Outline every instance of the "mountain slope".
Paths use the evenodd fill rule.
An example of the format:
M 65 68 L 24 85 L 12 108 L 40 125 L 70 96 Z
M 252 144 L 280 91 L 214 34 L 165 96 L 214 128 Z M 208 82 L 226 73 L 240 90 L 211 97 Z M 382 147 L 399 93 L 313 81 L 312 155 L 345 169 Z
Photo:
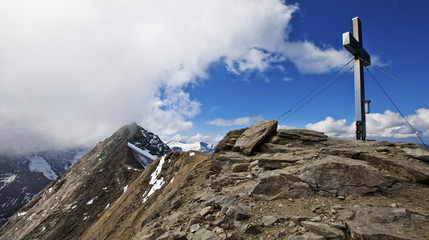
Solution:
M 122 185 L 116 183 L 117 192 L 112 195 L 100 195 L 104 185 L 93 178 L 70 174 L 98 163 L 89 156 L 96 156 L 106 151 L 105 159 L 119 159 L 117 155 L 124 156 L 123 152 L 109 150 L 118 137 L 112 137 L 89 153 L 66 173 L 60 177 L 64 185 L 53 184 L 52 194 L 48 199 L 58 199 L 37 207 L 38 202 L 28 205 L 0 230 L 2 239 L 228 239 L 429 239 L 429 151 L 414 144 L 363 141 L 329 138 L 322 133 L 308 130 L 277 130 L 277 121 L 262 121 L 249 128 L 232 131 L 220 142 L 213 154 L 190 152 L 172 152 L 156 160 L 145 169 L 128 178 L 121 178 Z M 105 181 L 114 183 L 118 173 L 124 174 L 124 169 L 111 162 L 101 168 L 90 169 L 93 174 L 103 169 Z M 96 186 L 85 192 L 88 196 L 63 195 L 67 193 L 63 188 L 72 190 L 68 182 L 82 185 L 94 182 Z M 44 209 L 55 209 L 43 218 Z M 126 146 L 128 142 L 120 140 L 122 146 Z M 105 171 L 111 165 L 113 171 Z
M 120 129 L 111 137 L 102 142 L 80 159 L 68 170 L 39 193 L 0 229 L 1 239 L 31 239 L 35 238 L 50 239 L 73 239 L 79 236 L 94 222 L 99 218 L 100 213 L 126 191 L 129 184 L 138 177 L 144 168 L 134 156 L 134 151 L 127 147 L 128 143 L 137 144 L 136 139 L 142 140 L 140 137 L 144 131 L 134 123 Z M 167 146 L 158 145 L 151 150 L 144 149 L 154 154 L 164 154 L 170 150 Z M 16 227 L 21 230 L 15 232 Z

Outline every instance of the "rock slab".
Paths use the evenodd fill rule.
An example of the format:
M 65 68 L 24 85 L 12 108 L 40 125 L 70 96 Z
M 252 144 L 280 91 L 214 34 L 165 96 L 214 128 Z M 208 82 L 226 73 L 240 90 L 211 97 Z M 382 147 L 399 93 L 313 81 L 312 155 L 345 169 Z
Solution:
M 275 120 L 270 120 L 266 121 L 261 121 L 253 125 L 244 132 L 237 140 L 232 151 L 241 152 L 249 157 L 253 152 L 265 139 L 271 135 L 276 132 L 278 122 Z

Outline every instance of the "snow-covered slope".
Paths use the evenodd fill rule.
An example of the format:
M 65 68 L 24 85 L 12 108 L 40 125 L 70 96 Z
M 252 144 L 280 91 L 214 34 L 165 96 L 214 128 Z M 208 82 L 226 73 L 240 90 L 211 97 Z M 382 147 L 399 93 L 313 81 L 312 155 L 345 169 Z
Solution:
M 139 130 L 137 132 L 130 141 L 128 141 L 127 145 L 132 151 L 134 156 L 140 163 L 146 169 L 149 165 L 151 163 L 159 157 L 162 156 L 171 151 L 171 149 L 156 135 L 148 131 L 134 123 L 130 124 Z

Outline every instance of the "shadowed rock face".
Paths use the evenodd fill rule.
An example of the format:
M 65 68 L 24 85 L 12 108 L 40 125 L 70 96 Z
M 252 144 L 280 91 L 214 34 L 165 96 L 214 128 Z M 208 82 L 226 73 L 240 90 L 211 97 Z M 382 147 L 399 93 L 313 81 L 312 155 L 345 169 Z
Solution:
M 350 140 L 330 138 L 322 133 L 306 130 L 276 130 L 276 121 L 263 121 L 249 128 L 232 131 L 219 143 L 214 153 L 210 155 L 192 152 L 170 152 L 164 157 L 156 160 L 147 168 L 127 180 L 128 189 L 124 191 L 122 185 L 116 187 L 118 194 L 108 208 L 95 206 L 90 216 L 97 216 L 91 221 L 85 220 L 86 227 L 73 222 L 82 221 L 84 212 L 73 211 L 73 204 L 67 219 L 83 230 L 61 235 L 64 239 L 362 239 L 429 239 L 429 165 L 423 160 L 428 151 L 413 144 L 396 144 L 384 142 Z M 27 228 L 27 218 L 34 212 L 33 218 L 42 218 L 43 210 L 54 206 L 53 202 L 40 208 L 27 207 L 27 216 L 17 217 L 0 231 L 0 240 L 13 235 L 15 239 L 24 239 L 35 235 L 27 234 L 37 232 L 40 239 L 51 239 L 59 229 L 66 229 L 57 215 L 31 226 L 26 233 L 11 235 L 17 227 Z M 60 185 L 53 188 L 50 198 L 62 198 Z M 78 207 L 88 211 L 84 206 L 92 197 L 80 200 Z M 103 197 L 94 198 L 93 204 L 107 204 Z M 68 177 L 63 184 L 74 181 L 78 184 L 88 183 L 88 179 L 83 183 Z M 68 207 L 60 201 L 57 212 Z M 108 144 L 116 142 L 113 136 Z M 118 151 L 116 156 L 125 155 Z M 118 169 L 108 174 L 115 174 Z M 107 174 L 104 178 L 109 182 Z

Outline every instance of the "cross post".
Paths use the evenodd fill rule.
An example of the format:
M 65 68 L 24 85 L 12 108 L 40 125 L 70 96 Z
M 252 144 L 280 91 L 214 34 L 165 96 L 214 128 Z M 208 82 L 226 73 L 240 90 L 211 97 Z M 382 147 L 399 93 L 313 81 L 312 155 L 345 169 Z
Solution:
M 365 100 L 364 81 L 364 77 L 363 66 L 367 66 L 371 64 L 370 56 L 363 47 L 362 41 L 362 37 L 361 22 L 358 17 L 352 18 L 352 34 L 349 32 L 343 33 L 343 45 L 349 52 L 353 54 L 354 58 L 354 78 L 355 100 L 355 109 L 356 131 L 356 139 L 361 140 L 365 140 L 366 136 L 366 120 L 365 113 L 366 115 L 365 106 Z

